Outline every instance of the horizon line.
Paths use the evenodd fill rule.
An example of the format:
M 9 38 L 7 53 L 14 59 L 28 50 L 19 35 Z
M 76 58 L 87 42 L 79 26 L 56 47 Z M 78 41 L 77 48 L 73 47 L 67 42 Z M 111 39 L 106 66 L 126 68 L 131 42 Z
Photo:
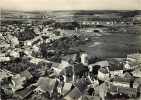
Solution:
M 5 11 L 3 10 L 7 11 L 5 10 L 10 11 L 17 11 L 30 12 L 37 12 L 41 11 L 39 12 L 44 11 L 141 11 L 141 9 L 65 9 L 67 10 L 63 9 L 56 9 L 52 10 L 50 9 L 46 10 L 48 9 L 40 10 L 29 10 L 15 9 L 9 9 L 1 8 L 0 10 L 3 11 L 1 10 Z

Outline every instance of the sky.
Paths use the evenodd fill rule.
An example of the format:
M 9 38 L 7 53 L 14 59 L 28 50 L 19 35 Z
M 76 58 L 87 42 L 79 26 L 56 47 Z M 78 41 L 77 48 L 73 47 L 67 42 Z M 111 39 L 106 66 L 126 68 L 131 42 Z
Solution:
M 141 0 L 0 0 L 0 8 L 14 10 L 23 10 L 27 11 L 34 10 L 141 10 Z

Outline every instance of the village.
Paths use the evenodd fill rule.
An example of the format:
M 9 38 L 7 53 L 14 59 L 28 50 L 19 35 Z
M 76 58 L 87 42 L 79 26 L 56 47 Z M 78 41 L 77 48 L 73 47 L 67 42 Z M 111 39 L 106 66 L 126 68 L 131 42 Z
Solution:
M 141 52 L 138 47 L 133 48 L 134 53 L 131 49 L 124 57 L 120 57 L 116 55 L 112 57 L 108 57 L 98 56 L 98 53 L 93 54 L 94 50 L 93 49 L 90 53 L 86 47 L 86 45 L 98 39 L 102 37 L 110 37 L 111 33 L 121 33 L 125 34 L 134 31 L 134 29 L 128 28 L 141 23 L 137 19 L 127 18 L 122 19 L 116 15 L 112 14 L 108 15 L 95 15 L 95 21 L 87 21 L 84 16 L 80 16 L 78 23 L 68 21 L 60 19 L 52 18 L 46 18 L 49 20 L 42 20 L 37 22 L 33 22 L 15 21 L 11 21 L 8 17 L 2 20 L 1 24 L 0 37 L 0 85 L 1 83 L 0 92 L 0 100 L 113 100 L 116 98 L 122 98 L 125 100 L 127 100 L 131 98 L 135 99 L 140 100 L 141 90 Z M 101 45 L 101 42 L 94 42 L 93 44 L 88 47 L 97 46 Z M 120 30 L 112 28 L 111 26 L 119 27 L 128 27 Z M 139 14 L 133 18 L 140 18 Z M 98 16 L 103 20 L 101 21 Z M 111 15 L 115 17 L 111 18 Z M 106 43 L 107 40 L 103 41 Z M 139 50 L 134 50 L 136 48 Z M 113 21 L 109 20 L 112 19 Z

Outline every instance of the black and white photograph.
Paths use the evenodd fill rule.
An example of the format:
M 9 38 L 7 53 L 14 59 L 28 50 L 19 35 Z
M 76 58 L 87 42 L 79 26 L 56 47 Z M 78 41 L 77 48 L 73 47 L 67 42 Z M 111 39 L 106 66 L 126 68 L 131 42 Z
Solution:
M 123 1 L 115 0 L 0 0 L 0 100 L 141 100 L 141 0 L 121 0 Z

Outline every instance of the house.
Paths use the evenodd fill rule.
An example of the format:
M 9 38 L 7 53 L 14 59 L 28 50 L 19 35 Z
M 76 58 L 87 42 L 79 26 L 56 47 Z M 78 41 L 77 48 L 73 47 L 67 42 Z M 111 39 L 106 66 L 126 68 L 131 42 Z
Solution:
M 132 70 L 136 67 L 130 64 L 132 63 L 129 63 L 129 61 L 126 61 L 124 65 L 124 71 Z
M 0 62 L 9 61 L 11 60 L 10 57 L 0 57 Z
M 137 88 L 124 87 L 120 86 L 115 86 L 111 84 L 110 84 L 108 92 L 111 94 L 115 95 L 116 94 L 123 94 L 128 96 L 129 97 L 137 97 L 137 92 L 138 92 Z
M 141 78 L 135 78 L 133 85 L 133 88 L 137 88 L 139 93 L 141 93 Z
M 120 76 L 131 81 L 134 81 L 134 77 L 132 73 L 130 72 L 126 72 L 122 74 L 124 75 Z
M 32 41 L 28 40 L 24 42 L 24 45 L 27 46 L 31 46 L 32 45 Z
M 140 77 L 141 79 L 141 68 L 137 68 L 133 71 L 132 72 L 133 76 L 138 77 Z
M 47 77 L 40 77 L 38 81 L 37 80 L 37 84 L 38 88 L 39 88 L 43 91 L 48 91 L 49 92 L 53 91 L 54 87 L 55 87 L 56 79 L 52 79 Z
M 141 85 L 141 78 L 135 78 L 133 85 L 133 88 L 139 88 Z
M 108 66 L 108 68 L 110 72 L 111 77 L 115 76 L 116 75 L 121 76 L 123 73 L 123 66 Z
M 112 80 L 110 84 L 110 88 L 113 89 L 110 91 L 120 93 L 125 93 L 123 92 L 124 90 L 123 89 L 125 88 L 125 91 L 129 90 L 127 94 L 129 94 L 131 97 L 132 93 L 133 95 L 137 95 L 133 93 L 132 90 L 136 92 L 135 93 L 137 92 L 137 86 L 135 86 L 134 82 L 134 78 L 131 74 L 127 72 L 128 73 L 123 73 L 125 74 L 121 77 L 119 76 L 115 76 Z
M 106 81 L 104 80 L 109 80 L 110 75 L 108 69 L 109 68 L 103 67 L 99 69 L 98 72 L 98 76 L 97 76 L 99 80 Z
M 130 88 L 131 79 L 123 77 L 117 76 L 115 76 L 112 80 L 112 84 L 115 86 L 126 87 Z

